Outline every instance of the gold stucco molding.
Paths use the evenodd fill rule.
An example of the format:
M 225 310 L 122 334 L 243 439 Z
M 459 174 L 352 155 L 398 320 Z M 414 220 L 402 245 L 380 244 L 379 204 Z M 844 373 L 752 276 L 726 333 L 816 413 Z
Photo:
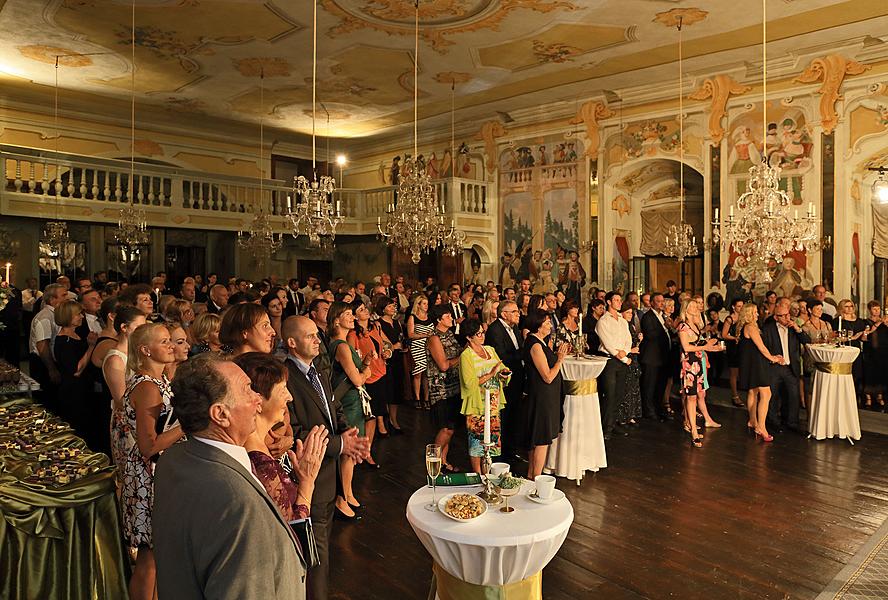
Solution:
M 709 134 L 714 144 L 720 143 L 726 131 L 722 125 L 722 120 L 725 116 L 727 103 L 731 95 L 740 95 L 750 91 L 751 87 L 740 84 L 729 75 L 722 74 L 706 79 L 702 84 L 700 88 L 688 96 L 689 99 L 698 100 L 712 99 L 709 112 Z
M 835 128 L 838 122 L 838 114 L 836 110 L 836 104 L 842 97 L 840 90 L 846 76 L 851 75 L 859 75 L 870 69 L 871 65 L 865 65 L 837 54 L 833 54 L 814 59 L 801 75 L 793 81 L 799 83 L 813 83 L 822 80 L 822 84 L 818 91 L 821 96 L 819 110 L 820 108 L 821 123 L 824 133 L 831 133 Z
M 495 172 L 497 164 L 497 152 L 496 139 L 507 134 L 507 131 L 499 120 L 491 120 L 483 124 L 474 139 L 483 141 L 485 149 L 485 164 L 487 172 L 491 174 Z
M 600 144 L 599 120 L 611 117 L 615 114 L 603 103 L 599 101 L 588 101 L 580 107 L 575 117 L 569 121 L 569 124 L 584 124 L 586 128 L 585 156 L 593 159 L 597 158 Z

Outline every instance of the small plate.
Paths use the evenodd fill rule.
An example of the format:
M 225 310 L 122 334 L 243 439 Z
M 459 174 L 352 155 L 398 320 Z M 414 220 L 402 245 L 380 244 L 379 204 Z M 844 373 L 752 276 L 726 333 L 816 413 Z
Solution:
M 459 522 L 468 522 L 473 521 L 484 515 L 488 509 L 488 505 L 483 499 L 473 496 L 482 504 L 482 512 L 478 515 L 469 519 L 462 519 L 448 514 L 445 510 L 446 504 L 448 500 L 457 495 L 474 495 L 463 492 L 459 492 L 446 495 L 438 500 L 438 508 L 440 513 L 446 517 Z
M 563 491 L 556 488 L 553 491 L 552 497 L 546 500 L 542 499 L 535 495 L 535 491 L 527 495 L 528 499 L 539 504 L 544 504 L 544 505 L 553 503 L 563 499 L 566 497 Z

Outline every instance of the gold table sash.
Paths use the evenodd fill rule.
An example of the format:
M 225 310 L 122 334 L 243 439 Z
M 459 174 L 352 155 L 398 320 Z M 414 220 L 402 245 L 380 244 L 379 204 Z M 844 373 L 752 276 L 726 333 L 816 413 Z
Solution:
M 839 375 L 852 375 L 852 370 L 853 362 L 844 363 L 834 362 L 815 362 L 815 368 L 824 373 Z
M 565 380 L 563 383 L 563 389 L 565 394 L 570 395 L 588 395 L 597 394 L 597 379 L 586 379 L 582 380 L 571 381 Z
M 487 586 L 468 583 L 455 577 L 443 569 L 436 561 L 433 566 L 438 598 L 442 600 L 542 600 L 541 571 L 520 581 L 508 584 Z

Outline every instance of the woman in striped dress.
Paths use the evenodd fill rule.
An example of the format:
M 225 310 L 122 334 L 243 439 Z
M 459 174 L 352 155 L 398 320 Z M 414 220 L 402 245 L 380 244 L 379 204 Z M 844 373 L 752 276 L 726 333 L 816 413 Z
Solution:
M 413 360 L 413 367 L 411 372 L 415 404 L 426 410 L 430 408 L 427 393 L 427 386 L 422 384 L 427 365 L 427 352 L 426 347 L 427 339 L 434 333 L 434 325 L 428 315 L 429 302 L 425 295 L 419 294 L 414 300 L 411 312 L 407 320 L 407 336 L 410 341 L 410 353 Z

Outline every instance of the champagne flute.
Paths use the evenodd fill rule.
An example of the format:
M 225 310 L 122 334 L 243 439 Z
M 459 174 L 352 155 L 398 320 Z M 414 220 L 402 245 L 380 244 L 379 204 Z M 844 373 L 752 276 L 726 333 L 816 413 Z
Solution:
M 431 483 L 433 490 L 433 498 L 431 503 L 425 505 L 425 510 L 433 511 L 437 511 L 436 488 L 436 479 L 440 474 L 442 466 L 442 458 L 441 447 L 436 444 L 430 444 L 426 446 L 425 455 L 427 475 L 431 478 Z

